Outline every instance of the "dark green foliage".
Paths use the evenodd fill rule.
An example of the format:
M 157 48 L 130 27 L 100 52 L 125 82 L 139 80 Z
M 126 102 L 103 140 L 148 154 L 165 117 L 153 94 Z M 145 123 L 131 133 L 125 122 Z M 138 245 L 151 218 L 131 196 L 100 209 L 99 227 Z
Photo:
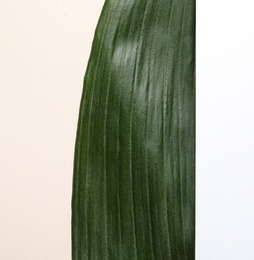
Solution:
M 106 0 L 96 31 L 91 54 L 84 81 L 84 88 L 81 101 L 75 153 L 72 207 L 72 260 L 78 260 L 122 260 L 144 259 L 151 260 L 195 260 L 195 76 L 195 0 Z

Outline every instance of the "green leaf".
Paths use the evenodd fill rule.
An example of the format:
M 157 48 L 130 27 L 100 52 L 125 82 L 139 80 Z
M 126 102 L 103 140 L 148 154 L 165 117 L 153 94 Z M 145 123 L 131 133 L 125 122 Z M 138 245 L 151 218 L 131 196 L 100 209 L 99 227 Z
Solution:
M 195 0 L 106 0 L 95 34 L 92 50 L 84 80 L 84 86 L 80 108 L 75 153 L 72 206 L 72 260 L 96 259 L 101 260 L 142 259 L 152 259 L 191 260 L 195 259 L 195 76 Z

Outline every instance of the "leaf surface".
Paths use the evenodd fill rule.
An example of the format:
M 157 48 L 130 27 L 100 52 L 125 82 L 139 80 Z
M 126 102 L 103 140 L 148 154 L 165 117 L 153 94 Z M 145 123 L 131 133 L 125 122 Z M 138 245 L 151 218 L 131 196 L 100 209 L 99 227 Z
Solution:
M 95 34 L 91 53 L 85 77 L 80 109 L 75 151 L 72 204 L 72 260 L 96 259 L 101 260 L 141 259 L 152 259 L 191 260 L 195 259 L 195 76 L 195 0 L 106 0 Z

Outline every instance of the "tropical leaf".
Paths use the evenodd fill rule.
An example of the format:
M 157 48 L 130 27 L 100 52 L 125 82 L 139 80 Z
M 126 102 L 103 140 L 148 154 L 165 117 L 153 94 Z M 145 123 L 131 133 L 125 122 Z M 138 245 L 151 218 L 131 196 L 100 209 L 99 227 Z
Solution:
M 195 0 L 106 0 L 95 34 L 90 58 L 84 80 L 84 86 L 80 108 L 75 153 L 72 206 L 72 260 L 97 259 L 101 260 L 146 259 L 194 260 L 195 256 L 195 48 Z

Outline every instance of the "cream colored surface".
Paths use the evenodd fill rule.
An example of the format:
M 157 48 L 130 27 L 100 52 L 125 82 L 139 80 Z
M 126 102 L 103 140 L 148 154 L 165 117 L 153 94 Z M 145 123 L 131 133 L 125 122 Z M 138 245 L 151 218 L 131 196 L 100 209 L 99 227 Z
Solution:
M 95 27 L 104 1 L 100 0 L 93 1 L 83 0 L 72 1 L 68 0 L 55 1 L 49 0 L 38 1 L 28 0 L 0 0 L 0 172 L 0 260 L 71 260 L 71 201 L 73 154 L 79 105 L 81 94 L 84 74 L 90 50 Z

